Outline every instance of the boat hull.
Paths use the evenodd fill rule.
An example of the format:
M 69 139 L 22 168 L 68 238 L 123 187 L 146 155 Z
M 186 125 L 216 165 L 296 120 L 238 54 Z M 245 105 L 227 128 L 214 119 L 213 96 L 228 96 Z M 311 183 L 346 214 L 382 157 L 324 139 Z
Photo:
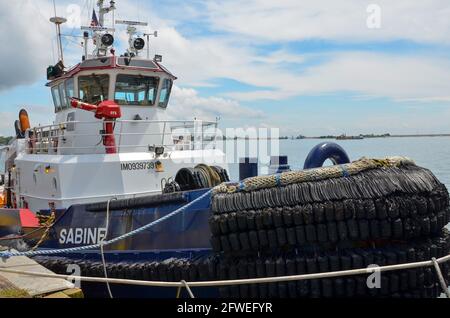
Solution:
M 209 190 L 206 189 L 181 193 L 183 199 L 161 203 L 155 202 L 149 206 L 139 207 L 110 208 L 109 215 L 109 226 L 106 232 L 107 209 L 97 211 L 96 206 L 84 204 L 75 205 L 66 210 L 56 211 L 56 220 L 50 232 L 49 237 L 40 247 L 50 249 L 62 249 L 97 244 L 107 235 L 107 239 L 115 238 L 139 228 L 171 213 L 198 198 Z M 210 195 L 190 205 L 187 209 L 152 227 L 111 245 L 105 246 L 105 251 L 121 251 L 174 252 L 209 249 L 210 232 L 208 222 L 210 214 Z M 51 211 L 43 211 L 45 215 Z
M 154 202 L 144 207 L 133 207 L 117 208 L 117 204 L 111 204 L 111 208 L 108 212 L 109 216 L 108 232 L 105 231 L 107 212 L 101 208 L 101 204 L 87 204 L 75 205 L 66 210 L 55 211 L 56 220 L 49 233 L 48 237 L 37 250 L 44 251 L 59 249 L 75 248 L 99 243 L 106 233 L 108 240 L 122 235 L 139 228 L 169 214 L 187 204 L 191 203 L 185 210 L 149 229 L 144 230 L 132 236 L 113 244 L 104 247 L 105 260 L 108 271 L 115 271 L 116 266 L 131 267 L 110 277 L 143 280 L 153 280 L 151 276 L 145 276 L 133 273 L 135 266 L 141 264 L 149 264 L 156 262 L 163 262 L 170 259 L 185 260 L 193 260 L 213 255 L 210 243 L 211 236 L 208 221 L 211 212 L 210 205 L 211 199 L 209 194 L 200 200 L 195 200 L 206 193 L 208 189 L 183 192 L 180 197 L 162 202 Z M 36 256 L 35 260 L 52 270 L 60 274 L 75 274 L 73 275 L 104 277 L 102 265 L 99 273 L 99 266 L 101 262 L 101 253 L 99 249 L 90 249 L 67 253 L 52 254 L 47 256 Z M 164 288 L 111 284 L 112 296 L 123 298 L 147 297 L 152 298 L 172 298 L 176 296 L 177 288 Z M 110 297 L 105 283 L 80 282 L 86 297 Z M 194 292 L 197 297 L 219 297 L 218 288 L 196 288 Z M 92 271 L 92 264 L 97 265 L 97 272 Z M 50 211 L 42 211 L 43 214 L 50 214 Z M 79 267 L 79 273 L 72 272 Z M 154 280 L 164 280 L 158 277 Z

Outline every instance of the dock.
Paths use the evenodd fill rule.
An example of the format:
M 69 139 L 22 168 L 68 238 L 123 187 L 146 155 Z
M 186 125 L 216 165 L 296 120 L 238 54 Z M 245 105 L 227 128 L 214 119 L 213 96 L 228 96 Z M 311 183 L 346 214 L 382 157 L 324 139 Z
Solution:
M 0 298 L 83 298 L 83 294 L 80 288 L 76 288 L 74 284 L 64 279 L 33 276 L 2 271 L 2 269 L 15 270 L 42 273 L 53 274 L 53 272 L 40 265 L 33 260 L 25 256 L 15 256 L 5 259 L 0 258 Z

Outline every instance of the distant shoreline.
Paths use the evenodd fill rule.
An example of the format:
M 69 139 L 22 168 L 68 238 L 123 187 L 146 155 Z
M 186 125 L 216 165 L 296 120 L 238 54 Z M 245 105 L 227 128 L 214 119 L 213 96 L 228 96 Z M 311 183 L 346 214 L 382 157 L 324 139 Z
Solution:
M 355 137 L 360 136 L 364 137 L 360 139 L 355 138 L 351 138 L 354 136 L 347 136 L 350 138 L 342 140 L 359 140 L 363 139 L 384 138 L 408 138 L 414 137 L 412 138 L 421 137 L 450 137 L 450 133 L 448 134 L 397 134 L 393 135 L 389 134 L 381 135 L 363 135 L 363 134 L 355 136 Z M 292 139 L 300 140 L 303 139 L 335 139 L 341 136 L 326 135 L 328 136 L 304 136 L 290 137 L 284 136 L 280 137 L 281 140 Z
M 363 135 L 364 139 L 381 138 L 398 138 L 417 137 L 450 137 L 450 134 L 404 134 L 400 135 L 399 133 L 399 135 L 379 136 L 364 136 Z M 334 139 L 338 136 L 328 136 L 324 137 L 313 137 L 297 138 L 300 139 Z
M 365 139 L 384 138 L 405 138 L 428 137 L 450 137 L 450 134 L 398 134 L 396 135 L 360 135 L 364 138 L 359 139 L 357 138 L 351 138 L 353 136 L 348 136 L 350 138 L 341 140 L 361 140 Z M 331 135 L 329 136 L 282 136 L 278 138 L 264 137 L 266 138 L 247 138 L 243 137 L 231 138 L 224 138 L 224 140 L 234 140 L 232 139 L 241 140 L 271 140 L 275 139 L 284 140 L 291 140 L 316 139 L 320 140 L 329 139 L 335 139 L 340 136 L 333 136 Z
M 389 137 L 450 137 L 450 134 L 417 134 L 415 135 L 392 135 Z

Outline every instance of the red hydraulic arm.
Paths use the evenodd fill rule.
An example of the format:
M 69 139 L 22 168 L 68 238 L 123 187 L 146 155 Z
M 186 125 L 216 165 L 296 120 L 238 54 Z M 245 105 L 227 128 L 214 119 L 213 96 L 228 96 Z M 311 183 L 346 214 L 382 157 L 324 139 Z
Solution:
M 114 134 L 114 122 L 116 119 L 121 117 L 121 111 L 120 106 L 113 101 L 108 100 L 101 102 L 97 105 L 82 102 L 79 100 L 72 98 L 71 101 L 71 105 L 73 108 L 77 108 L 81 109 L 95 113 L 95 117 L 104 120 L 104 133 L 102 137 L 105 148 L 107 154 L 113 154 L 117 153 L 117 152 Z

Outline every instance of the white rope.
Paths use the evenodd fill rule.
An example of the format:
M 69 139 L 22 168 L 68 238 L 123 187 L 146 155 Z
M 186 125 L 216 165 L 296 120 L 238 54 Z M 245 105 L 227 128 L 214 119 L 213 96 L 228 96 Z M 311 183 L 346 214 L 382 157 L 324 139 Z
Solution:
M 444 292 L 447 298 L 450 298 L 450 292 L 443 276 L 441 270 L 437 261 L 435 257 L 433 257 L 432 260 L 438 279 L 442 289 Z
M 195 297 L 187 282 L 184 280 L 182 280 L 181 283 L 183 284 L 187 291 L 190 297 L 190 298 L 194 299 Z
M 113 200 L 117 200 L 116 196 L 115 198 L 112 198 L 107 201 L 106 218 L 106 223 L 105 227 L 106 227 L 105 235 L 100 242 L 101 259 L 102 259 L 104 273 L 104 277 L 108 280 L 107 271 L 105 258 L 104 251 L 104 243 L 107 238 L 108 234 L 109 224 L 109 220 L 110 202 Z M 108 293 L 112 300 L 113 296 L 110 288 L 109 281 L 106 281 L 106 282 Z

